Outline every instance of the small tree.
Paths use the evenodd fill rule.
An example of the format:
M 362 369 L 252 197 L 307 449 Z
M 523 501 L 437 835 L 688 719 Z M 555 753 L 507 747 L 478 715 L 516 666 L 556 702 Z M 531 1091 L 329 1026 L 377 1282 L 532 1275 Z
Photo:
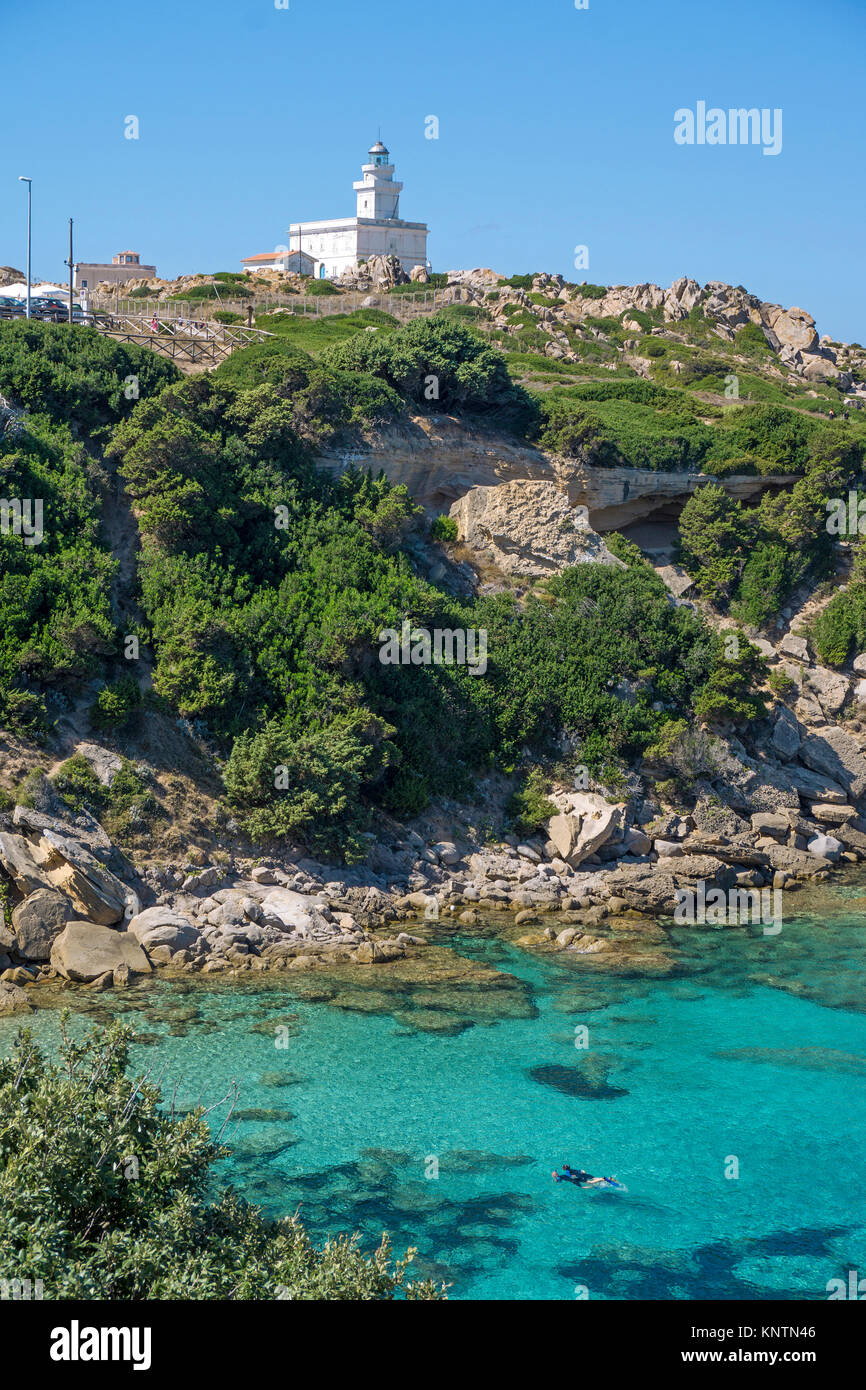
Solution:
M 746 530 L 741 507 L 719 485 L 711 484 L 697 490 L 685 505 L 680 520 L 680 541 L 682 562 L 696 582 L 701 593 L 714 601 L 727 599 L 745 564 Z
M 90 718 L 94 728 L 105 731 L 109 731 L 124 724 L 141 703 L 141 690 L 131 677 L 125 676 L 103 688 L 90 708 Z

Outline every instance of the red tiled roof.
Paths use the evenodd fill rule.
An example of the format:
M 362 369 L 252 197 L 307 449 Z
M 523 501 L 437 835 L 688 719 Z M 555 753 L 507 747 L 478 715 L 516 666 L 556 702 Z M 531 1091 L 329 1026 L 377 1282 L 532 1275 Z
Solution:
M 301 255 L 308 259 L 315 259 L 307 252 L 296 249 L 289 251 L 283 251 L 268 253 L 261 253 L 243 258 L 241 258 L 241 263 L 246 263 L 266 261 L 279 259 Z

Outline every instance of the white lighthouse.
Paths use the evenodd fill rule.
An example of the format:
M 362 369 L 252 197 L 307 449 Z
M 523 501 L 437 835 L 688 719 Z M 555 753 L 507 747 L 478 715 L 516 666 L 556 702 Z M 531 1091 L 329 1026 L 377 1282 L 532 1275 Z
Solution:
M 368 151 L 368 162 L 362 165 L 362 177 L 353 183 L 356 199 L 356 216 L 352 218 L 294 223 L 289 228 L 289 253 L 301 252 L 315 261 L 317 275 L 321 278 L 334 278 L 374 255 L 396 255 L 407 274 L 415 266 L 426 265 L 427 224 L 405 221 L 399 217 L 399 200 L 403 185 L 394 179 L 395 166 L 385 145 L 378 141 Z

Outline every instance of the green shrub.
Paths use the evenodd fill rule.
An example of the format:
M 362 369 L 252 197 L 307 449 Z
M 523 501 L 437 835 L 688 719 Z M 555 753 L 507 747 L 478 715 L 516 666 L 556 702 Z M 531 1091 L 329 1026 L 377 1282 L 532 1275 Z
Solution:
M 544 403 L 544 424 L 540 434 L 540 441 L 544 448 L 572 457 L 584 456 L 588 462 L 598 465 L 612 463 L 617 456 L 613 445 L 605 437 L 604 425 L 599 415 L 591 409 L 568 400 L 553 399 Z
M 430 536 L 434 541 L 445 542 L 453 542 L 457 540 L 459 533 L 458 522 L 449 516 L 442 515 L 432 519 L 430 526 Z
M 448 276 L 444 273 L 430 273 L 426 282 L 418 282 L 412 281 L 403 284 L 392 286 L 387 292 L 388 294 L 405 295 L 410 295 L 422 294 L 427 291 L 445 288 L 448 283 Z
M 115 342 L 83 324 L 70 333 L 67 325 L 45 323 L 35 320 L 0 321 L 0 392 L 35 413 L 47 413 L 57 424 L 71 423 L 90 434 L 130 414 L 137 400 L 153 395 L 181 375 L 173 364 L 148 349 Z M 137 395 L 126 394 L 126 384 L 134 378 Z
M 782 700 L 790 698 L 796 693 L 798 688 L 796 682 L 781 669 L 772 669 L 767 676 L 767 684 L 773 693 Z
M 91 722 L 96 729 L 106 731 L 115 729 L 126 723 L 141 703 L 141 693 L 139 687 L 132 677 L 124 677 L 104 687 L 97 696 L 89 711 Z
M 532 835 L 542 830 L 552 816 L 556 814 L 556 806 L 548 799 L 549 780 L 539 768 L 531 768 L 521 784 L 512 794 L 507 807 L 507 813 L 517 833 Z
M 653 324 L 653 316 L 647 311 L 632 308 L 623 312 L 620 321 L 621 323 L 626 317 L 638 323 L 645 334 L 650 334 Z
M 732 633 L 727 629 L 720 640 L 716 662 L 709 678 L 694 701 L 694 713 L 697 718 L 712 723 L 742 723 L 766 715 L 767 707 L 755 688 L 766 678 L 766 664 L 757 648 L 751 645 L 742 633 Z M 728 655 L 728 644 L 734 636 L 737 642 L 737 651 Z
M 658 340 L 658 338 L 650 337 L 648 338 L 643 338 L 639 344 L 638 351 L 643 356 L 656 359 L 664 357 L 667 351 L 666 345 Z
M 176 293 L 171 296 L 172 302 L 198 302 L 239 298 L 252 298 L 253 290 L 241 283 L 233 282 L 229 284 L 224 284 L 220 287 L 213 284 L 201 284 Z
M 428 318 L 420 318 L 386 335 L 361 333 L 323 354 L 322 362 L 341 371 L 371 373 L 382 378 L 389 386 L 419 409 L 494 413 L 498 424 L 521 430 L 529 428 L 535 420 L 535 406 L 528 394 L 512 382 L 503 356 L 457 320 L 443 312 Z
M 333 282 L 327 279 L 312 279 L 304 286 L 304 293 L 313 296 L 335 296 L 343 293 Z
M 847 591 L 836 595 L 813 621 L 810 635 L 820 661 L 828 666 L 842 666 L 847 659 L 857 632 L 856 612 L 854 603 Z
M 761 328 L 757 325 L 750 322 L 736 331 L 734 338 L 734 344 L 737 351 L 744 354 L 759 355 L 769 354 L 769 346 L 766 338 Z
M 722 487 L 709 483 L 695 491 L 685 505 L 680 517 L 679 536 L 681 561 L 695 581 L 700 592 L 716 602 L 728 598 L 745 565 L 748 533 L 740 504 L 729 497 Z
M 669 780 L 678 791 L 690 789 L 698 779 L 711 777 L 718 772 L 719 762 L 716 741 L 703 730 L 695 728 L 692 723 L 684 719 L 669 719 L 661 726 L 657 740 L 644 752 L 644 766 L 653 771 L 674 774 Z M 660 789 L 666 779 L 656 785 Z
M 33 738 L 41 742 L 50 728 L 44 699 L 34 691 L 7 686 L 0 684 L 0 723 L 19 734 Z
M 312 849 L 353 862 L 363 857 L 364 847 L 356 836 L 367 820 L 359 797 L 364 784 L 381 777 L 391 755 L 385 739 L 394 731 L 363 710 L 299 739 L 277 721 L 269 721 L 259 732 L 242 734 L 234 746 L 224 777 L 229 803 L 240 816 L 242 825 L 254 839 L 300 839 Z
M 108 790 L 99 780 L 90 762 L 82 754 L 76 754 L 61 765 L 52 778 L 56 790 L 70 809 L 77 813 L 86 808 L 96 813 L 108 803 Z
M 497 282 L 499 286 L 507 286 L 527 291 L 531 289 L 533 281 L 537 273 L 524 274 L 514 275 L 506 279 L 501 279 Z

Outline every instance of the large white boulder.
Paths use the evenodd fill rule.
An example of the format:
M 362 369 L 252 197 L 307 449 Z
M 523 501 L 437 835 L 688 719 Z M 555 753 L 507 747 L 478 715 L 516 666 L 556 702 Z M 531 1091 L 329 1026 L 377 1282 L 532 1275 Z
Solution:
M 93 922 L 71 921 L 53 943 L 50 959 L 53 967 L 68 980 L 89 982 L 124 965 L 130 973 L 145 974 L 151 973 L 152 967 L 144 951 L 134 934 L 113 930 Z
M 832 861 L 837 859 L 844 848 L 842 842 L 832 835 L 820 834 L 807 841 L 807 851 L 814 856 L 821 857 Z
M 548 822 L 548 837 L 555 847 L 560 858 L 574 869 L 624 829 L 625 804 L 610 804 L 598 793 L 568 793 L 562 800 L 566 808 Z
M 284 888 L 276 888 L 263 897 L 260 904 L 266 920 L 270 917 L 276 919 L 288 929 L 310 931 L 316 924 L 318 913 L 324 904 L 323 899 Z
M 200 938 L 199 930 L 184 917 L 163 906 L 154 906 L 139 913 L 129 921 L 127 930 L 147 949 L 160 945 L 167 946 L 172 952 L 196 946 Z

